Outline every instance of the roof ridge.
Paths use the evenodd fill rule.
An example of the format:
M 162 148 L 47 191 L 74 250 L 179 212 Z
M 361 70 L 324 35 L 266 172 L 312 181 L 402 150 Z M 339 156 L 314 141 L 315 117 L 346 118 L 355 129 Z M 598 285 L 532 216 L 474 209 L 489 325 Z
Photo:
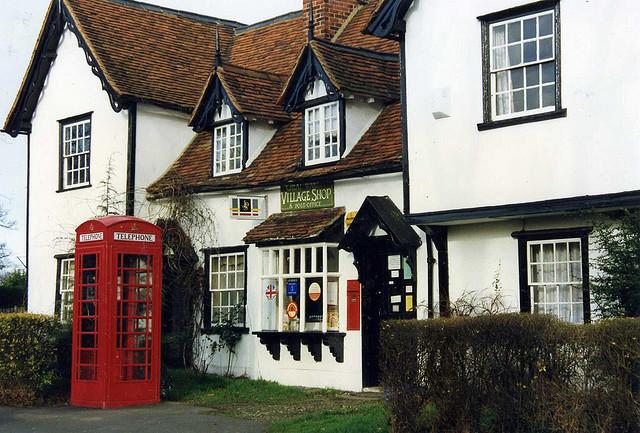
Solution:
M 202 21 L 222 25 L 226 25 L 235 28 L 246 26 L 246 24 L 233 20 L 225 19 L 188 11 L 171 8 L 164 6 L 144 2 L 137 0 L 106 0 L 111 2 L 156 12 L 161 12 L 168 13 L 185 18 L 197 21 Z
M 370 58 L 386 61 L 392 61 L 396 62 L 399 60 L 399 56 L 395 54 L 386 53 L 364 48 L 351 46 L 329 41 L 320 39 L 314 39 L 312 42 L 318 43 L 333 48 L 335 48 L 340 51 L 355 54 L 363 55 Z
M 234 69 L 261 74 L 267 76 L 273 76 L 280 79 L 285 78 L 289 75 L 287 74 L 282 74 L 274 72 L 266 71 L 242 66 L 228 62 L 221 64 L 220 67 L 223 71 L 228 67 L 231 67 L 232 71 Z
M 248 25 L 235 29 L 235 34 L 237 35 L 246 33 L 250 31 L 265 27 L 292 19 L 302 16 L 303 11 L 301 10 L 290 12 L 270 18 Z

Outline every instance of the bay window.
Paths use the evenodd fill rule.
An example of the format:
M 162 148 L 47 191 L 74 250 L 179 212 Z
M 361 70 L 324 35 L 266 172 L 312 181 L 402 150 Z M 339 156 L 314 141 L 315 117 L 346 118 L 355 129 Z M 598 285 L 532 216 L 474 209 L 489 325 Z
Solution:
M 326 332 L 339 330 L 339 256 L 337 244 L 320 243 L 305 245 L 262 249 L 262 330 L 287 332 L 310 331 Z

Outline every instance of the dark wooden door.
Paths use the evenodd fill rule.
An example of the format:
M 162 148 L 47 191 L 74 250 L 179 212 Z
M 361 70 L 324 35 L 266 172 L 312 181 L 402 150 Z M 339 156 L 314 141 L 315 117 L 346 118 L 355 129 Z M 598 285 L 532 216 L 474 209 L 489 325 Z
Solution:
M 369 239 L 365 254 L 359 254 L 359 261 L 360 279 L 363 284 L 362 291 L 362 329 L 363 387 L 379 386 L 380 325 L 383 320 L 396 319 L 411 319 L 416 317 L 415 308 L 415 250 L 408 254 L 400 251 L 393 245 L 388 237 Z
M 384 317 L 384 301 L 385 296 L 384 277 L 384 260 L 387 252 L 377 246 L 372 245 L 366 260 L 366 273 L 363 277 L 362 298 L 362 346 L 363 368 L 363 387 L 370 387 L 379 385 L 378 363 L 380 324 Z

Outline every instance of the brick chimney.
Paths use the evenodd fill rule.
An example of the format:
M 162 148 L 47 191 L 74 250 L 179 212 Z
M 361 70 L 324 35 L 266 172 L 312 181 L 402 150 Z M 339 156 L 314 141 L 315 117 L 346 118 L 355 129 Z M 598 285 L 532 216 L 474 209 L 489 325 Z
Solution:
M 358 5 L 365 4 L 367 0 L 303 0 L 304 11 L 307 23 L 309 20 L 309 3 L 312 2 L 315 27 L 314 36 L 318 39 L 330 40 L 337 32 L 341 27 L 345 21 Z

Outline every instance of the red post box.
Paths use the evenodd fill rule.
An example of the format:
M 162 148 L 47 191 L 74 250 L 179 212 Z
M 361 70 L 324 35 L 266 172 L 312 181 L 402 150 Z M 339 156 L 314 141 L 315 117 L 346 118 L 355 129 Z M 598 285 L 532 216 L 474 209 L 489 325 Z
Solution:
M 156 403 L 160 401 L 160 352 L 162 265 L 162 242 L 160 228 L 150 223 L 134 217 L 111 216 L 87 221 L 76 228 L 74 306 L 73 323 L 71 405 L 77 406 L 107 408 Z
M 347 330 L 352 331 L 356 331 L 360 330 L 361 317 L 360 304 L 360 293 L 361 293 L 359 280 L 347 280 Z

